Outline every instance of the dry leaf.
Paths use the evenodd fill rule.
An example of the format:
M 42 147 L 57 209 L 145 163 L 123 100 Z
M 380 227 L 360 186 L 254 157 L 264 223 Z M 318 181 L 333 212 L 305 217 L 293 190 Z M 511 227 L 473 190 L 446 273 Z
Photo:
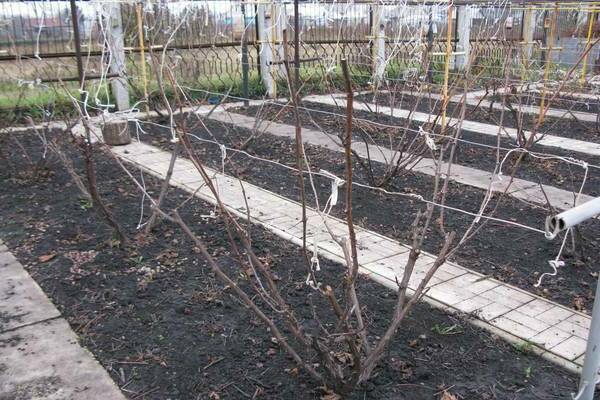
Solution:
M 440 399 L 441 400 L 458 400 L 457 396 L 454 395 L 449 392 L 444 390 Z
M 56 254 L 52 253 L 51 254 L 43 255 L 38 257 L 38 261 L 44 263 L 49 261 L 55 258 L 56 256 Z
M 322 396 L 321 396 L 320 400 L 339 400 L 343 398 L 331 390 L 326 388 L 321 387 L 319 388 L 323 389 L 325 394 Z

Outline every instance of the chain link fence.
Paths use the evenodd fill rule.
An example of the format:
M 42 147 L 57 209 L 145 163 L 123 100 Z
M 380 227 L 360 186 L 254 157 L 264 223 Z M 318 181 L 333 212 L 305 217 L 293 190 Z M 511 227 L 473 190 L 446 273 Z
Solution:
M 260 41 L 258 35 L 258 3 L 228 0 L 173 1 L 160 0 L 152 2 L 119 2 L 127 76 L 133 97 L 140 98 L 146 92 L 155 96 L 157 68 L 163 63 L 173 74 L 179 84 L 198 91 L 198 97 L 210 92 L 242 93 L 242 48 L 247 48 L 250 95 L 258 96 L 265 92 L 260 83 Z M 300 2 L 298 15 L 301 70 L 303 80 L 317 82 L 336 68 L 341 57 L 348 58 L 354 74 L 370 80 L 374 64 L 373 47 L 380 28 L 385 36 L 387 73 L 399 76 L 422 63 L 424 49 L 431 48 L 433 68 L 444 60 L 445 42 L 450 34 L 453 50 L 458 50 L 460 15 L 453 14 L 449 27 L 446 6 L 404 5 L 351 2 L 347 3 L 328 3 Z M 0 109 L 44 109 L 46 105 L 72 101 L 60 89 L 67 88 L 77 95 L 78 75 L 72 13 L 69 1 L 0 1 Z M 525 8 L 486 6 L 472 8 L 471 47 L 474 65 L 483 65 L 491 59 L 499 60 L 522 47 Z M 79 26 L 81 49 L 86 77 L 86 88 L 100 101 L 110 101 L 106 81 L 93 79 L 106 73 L 106 2 L 77 2 L 76 19 Z M 535 57 L 543 57 L 542 43 L 548 40 L 549 21 L 556 14 L 556 49 L 551 56 L 556 63 L 574 64 L 573 54 L 582 53 L 589 30 L 589 7 L 579 6 L 536 11 L 533 46 Z M 293 3 L 273 3 L 269 10 L 277 23 L 286 27 L 291 55 L 295 40 Z M 434 28 L 433 38 L 428 42 L 427 30 Z M 271 45 L 282 46 L 281 38 L 276 38 Z M 594 36 L 596 23 L 592 20 Z

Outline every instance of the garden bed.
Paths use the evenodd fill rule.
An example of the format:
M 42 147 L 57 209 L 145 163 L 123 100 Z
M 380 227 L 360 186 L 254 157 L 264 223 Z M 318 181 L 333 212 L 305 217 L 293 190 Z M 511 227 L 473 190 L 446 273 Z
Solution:
M 557 241 L 550 242 L 541 234 L 494 222 L 490 222 L 456 254 L 455 261 L 464 266 L 579 310 L 591 309 L 600 255 L 596 251 L 600 229 L 595 220 L 581 226 L 581 257 L 577 260 L 569 250 L 564 255 L 566 267 L 560 270 L 557 277 L 546 279 L 538 290 L 533 287 L 541 273 L 549 271 L 548 260 L 555 258 L 559 246 Z M 411 224 L 417 211 L 423 209 L 423 203 L 411 198 L 387 194 L 355 186 L 353 214 L 359 225 L 406 243 L 412 243 L 406 228 Z M 285 168 L 251 158 L 229 150 L 225 172 L 294 200 L 300 201 L 297 176 Z M 263 134 L 252 141 L 246 150 L 251 154 L 293 167 L 295 163 L 293 140 Z M 497 217 L 539 228 L 543 227 L 547 211 L 532 207 L 511 197 L 505 197 L 498 209 Z M 210 140 L 215 139 L 229 147 L 235 147 L 246 140 L 252 132 L 232 125 L 203 120 L 208 130 L 198 127 L 191 131 L 199 137 Z M 306 151 L 313 171 L 327 170 L 341 177 L 345 174 L 343 154 L 316 146 L 306 145 Z M 448 205 L 471 211 L 477 212 L 485 194 L 483 190 L 450 182 L 447 195 Z M 392 180 L 389 190 L 410 194 L 417 193 L 429 198 L 433 187 L 433 177 L 417 173 L 409 173 Z M 221 170 L 221 152 L 218 146 L 191 140 L 203 162 L 217 170 Z M 170 149 L 169 131 L 148 124 L 143 127 L 149 134 L 143 135 L 142 139 L 165 149 Z M 472 221 L 472 217 L 461 213 L 447 211 L 444 218 L 448 229 L 456 229 L 460 234 Z M 423 248 L 430 252 L 438 252 L 443 236 L 434 223 Z M 330 179 L 317 177 L 316 181 L 320 204 L 324 204 L 331 192 Z M 365 172 L 355 163 L 355 180 L 367 184 Z M 343 201 L 341 197 L 331 213 L 342 217 Z M 312 193 L 308 190 L 310 204 L 314 205 Z
M 102 195 L 134 241 L 136 248 L 127 250 L 115 245 L 108 231 L 84 201 L 66 173 L 51 154 L 36 175 L 23 174 L 31 169 L 18 152 L 12 152 L 9 160 L 18 173 L 4 165 L 0 170 L 3 188 L 0 198 L 0 235 L 65 316 L 86 347 L 95 355 L 130 399 L 219 399 L 224 398 L 319 399 L 324 393 L 274 345 L 270 334 L 213 275 L 187 238 L 169 222 L 160 224 L 154 234 L 146 237 L 135 229 L 139 216 L 140 194 L 108 154 L 97 153 L 99 184 Z M 578 378 L 528 352 L 526 347 L 515 348 L 495 336 L 473 327 L 464 318 L 448 315 L 420 303 L 403 325 L 389 351 L 390 357 L 378 370 L 374 379 L 356 393 L 355 399 L 397 398 L 415 400 L 437 398 L 445 389 L 461 398 L 493 399 L 518 397 L 519 399 L 566 398 L 576 387 Z M 253 242 L 258 255 L 268 260 L 281 279 L 284 297 L 306 318 L 312 314 L 309 298 L 318 306 L 322 300 L 304 284 L 304 268 L 298 248 L 257 227 L 251 227 Z M 236 267 L 227 250 L 227 237 L 221 221 L 202 217 L 213 207 L 194 198 L 179 212 L 204 239 L 220 264 L 231 273 Z M 358 289 L 374 334 L 380 334 L 395 301 L 395 294 L 370 281 L 361 279 Z M 21 142 L 30 153 L 37 156 L 42 152 L 38 138 L 23 135 Z M 323 279 L 337 279 L 341 266 L 322 260 Z M 159 182 L 145 175 L 147 189 L 156 194 Z M 169 203 L 189 196 L 172 188 Z M 76 159 L 76 169 L 83 167 L 70 146 L 66 153 Z M 95 254 L 89 262 L 82 262 L 81 254 Z M 238 274 L 239 284 L 245 286 L 245 279 Z
M 546 134 L 593 142 L 600 143 L 600 131 L 593 122 L 570 119 L 571 115 L 566 112 L 564 118 L 546 116 L 538 131 L 538 136 Z M 357 96 L 356 101 L 407 110 L 412 110 L 416 107 L 416 111 L 435 114 L 440 114 L 442 100 L 428 97 L 426 93 L 421 97 L 399 93 L 384 93 L 376 95 L 368 94 Z M 501 119 L 501 110 L 482 106 L 466 105 L 465 120 L 498 125 Z M 516 115 L 509 111 L 505 111 L 502 119 L 504 127 L 516 128 L 520 126 L 524 129 L 529 131 L 533 129 L 537 123 L 539 117 L 537 113 L 517 112 Z M 449 102 L 447 106 L 447 116 L 456 118 L 460 117 L 462 105 L 456 102 Z M 553 101 L 550 107 L 578 111 L 573 107 L 573 103 L 566 105 Z M 521 106 L 526 107 L 531 104 L 538 105 L 533 97 L 524 97 Z M 489 95 L 485 100 L 501 105 L 502 101 L 500 96 Z M 509 98 L 515 110 L 519 111 L 519 103 L 512 94 Z M 587 110 L 579 110 L 586 112 L 595 112 Z
M 410 131 L 403 130 L 409 122 L 405 119 L 373 114 L 367 111 L 355 111 L 354 114 L 357 119 L 353 132 L 354 140 L 377 144 L 388 148 L 395 148 L 401 140 L 410 143 L 423 123 L 410 122 Z M 565 190 L 578 192 L 585 174 L 584 169 L 557 159 L 543 160 L 525 156 L 516 172 L 515 177 L 560 188 Z M 455 154 L 454 163 L 493 173 L 497 162 L 496 146 L 498 141 L 497 137 L 475 133 L 463 130 Z M 342 109 L 317 103 L 304 103 L 312 112 L 301 110 L 301 122 L 304 127 L 334 135 L 343 135 L 346 124 L 344 115 L 334 117 L 331 113 L 344 114 Z M 239 113 L 269 121 L 274 121 L 293 125 L 295 121 L 293 108 L 276 105 L 265 105 L 232 109 L 232 112 Z M 531 151 L 545 152 L 562 157 L 570 157 L 583 160 L 591 164 L 600 165 L 600 157 L 579 154 L 553 147 L 548 149 L 536 143 Z M 600 196 L 600 176 L 594 168 L 588 175 L 583 192 L 593 196 Z M 503 166 L 503 175 L 510 175 L 513 165 L 520 156 L 519 152 L 511 152 Z M 513 149 L 514 146 L 509 139 L 502 138 L 499 145 L 505 149 Z M 366 123 L 360 120 L 371 121 L 390 125 L 394 128 L 384 128 L 380 126 Z M 509 150 L 501 150 L 499 153 L 501 161 Z M 472 143 L 482 143 L 483 147 Z M 432 157 L 428 151 L 425 156 Z M 440 132 L 438 127 L 434 132 Z

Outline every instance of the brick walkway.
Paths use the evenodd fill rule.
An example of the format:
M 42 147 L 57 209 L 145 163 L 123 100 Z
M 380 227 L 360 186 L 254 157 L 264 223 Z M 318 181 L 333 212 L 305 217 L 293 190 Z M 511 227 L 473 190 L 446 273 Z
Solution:
M 61 318 L 60 313 L 23 267 L 0 240 L 0 344 L 0 398 L 11 399 L 64 399 L 117 400 L 125 398 L 104 369 L 89 352 L 79 345 L 76 336 L 65 319 Z
M 431 288 L 426 297 L 427 302 L 453 312 L 472 313 L 474 324 L 484 327 L 513 342 L 527 341 L 533 343 L 533 348 L 543 356 L 574 371 L 582 362 L 590 321 L 588 316 L 465 268 L 453 263 L 445 263 L 431 280 Z M 242 218 L 247 218 L 242 189 L 243 184 L 252 222 L 259 224 L 280 236 L 297 244 L 301 244 L 301 206 L 295 202 L 258 187 L 208 169 L 215 180 L 224 204 L 235 214 Z M 409 247 L 377 233 L 356 227 L 359 246 L 358 257 L 362 273 L 390 288 L 397 289 L 395 277 L 401 273 L 408 257 Z M 170 154 L 153 146 L 133 141 L 130 145 L 113 148 L 113 152 L 121 158 L 160 178 L 164 177 L 168 168 Z M 342 262 L 342 252 L 340 247 L 330 239 L 321 216 L 314 210 L 308 209 L 308 242 L 313 243 L 315 236 L 320 256 Z M 177 163 L 172 179 L 172 184 L 211 203 L 215 202 L 190 161 L 181 158 Z M 424 254 L 419 260 L 410 284 L 413 289 L 434 259 L 432 255 Z M 337 233 L 344 234 L 348 229 L 342 220 L 326 216 L 329 226 Z

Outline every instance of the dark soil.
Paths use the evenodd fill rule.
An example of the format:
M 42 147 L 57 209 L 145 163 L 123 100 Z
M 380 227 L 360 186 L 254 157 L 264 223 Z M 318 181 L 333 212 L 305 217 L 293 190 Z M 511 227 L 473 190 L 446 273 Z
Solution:
M 547 116 L 537 131 L 538 137 L 545 134 L 600 143 L 600 128 L 593 122 L 574 120 L 567 118 L 559 118 Z M 416 111 L 438 114 L 441 108 L 442 101 L 426 96 L 420 97 L 399 93 L 380 93 L 375 96 L 371 94 L 358 96 L 356 101 L 385 106 L 393 106 L 394 108 L 412 110 L 416 107 Z M 539 115 L 530 113 L 518 113 L 519 105 L 524 106 L 531 104 L 539 105 L 539 100 L 530 96 L 518 98 L 515 94 L 507 97 L 507 104 L 511 104 L 517 112 L 515 113 L 509 111 L 505 112 L 502 120 L 505 127 L 520 128 L 530 131 L 537 125 Z M 501 111 L 487 107 L 467 105 L 465 117 L 466 120 L 496 125 L 501 121 Z M 447 106 L 447 116 L 456 118 L 460 116 L 462 106 L 455 102 L 449 102 Z M 575 111 L 577 103 L 561 101 L 552 101 L 551 107 Z M 493 101 L 497 104 L 501 104 L 501 97 L 490 94 L 485 100 Z M 578 110 L 593 113 L 598 112 L 593 110 Z
M 395 118 L 356 110 L 354 114 L 357 119 L 354 130 L 354 140 L 377 144 L 388 148 L 397 146 L 404 137 L 404 143 L 410 143 L 416 134 L 415 132 L 422 124 L 414 122 L 410 123 L 411 132 L 404 129 L 408 123 L 407 119 Z M 565 190 L 578 192 L 585 174 L 584 168 L 555 159 L 543 160 L 525 156 L 514 176 L 530 181 L 554 186 Z M 497 155 L 496 151 L 497 137 L 479 134 L 463 130 L 460 135 L 462 140 L 457 146 L 454 163 L 487 171 L 495 171 Z M 328 134 L 339 135 L 343 133 L 345 128 L 345 117 L 331 116 L 332 112 L 345 115 L 342 109 L 315 103 L 305 103 L 306 108 L 325 112 L 301 110 L 301 118 L 303 126 L 315 130 L 323 131 Z M 293 108 L 276 105 L 267 105 L 262 107 L 257 106 L 246 109 L 240 108 L 231 111 L 267 120 L 294 124 Z M 572 157 L 596 165 L 600 165 L 600 157 L 566 151 L 555 147 L 547 148 L 536 143 L 531 151 L 544 152 L 563 157 Z M 595 196 L 600 195 L 600 176 L 597 169 L 590 169 L 583 192 Z M 521 154 L 513 151 L 504 163 L 503 174 L 510 175 L 514 164 Z M 505 149 L 511 149 L 515 146 L 504 137 L 499 145 Z M 393 128 L 386 128 L 368 123 L 370 121 L 393 126 Z M 500 150 L 501 161 L 509 150 Z M 479 143 L 486 146 L 475 145 L 471 143 Z M 429 158 L 431 154 L 423 153 Z M 453 135 L 452 131 L 447 135 Z
M 597 251 L 600 226 L 595 220 L 580 226 L 580 237 L 576 254 L 568 246 L 564 256 L 566 267 L 554 278 L 546 279 L 540 290 L 533 287 L 540 273 L 549 271 L 548 261 L 555 258 L 560 242 L 546 240 L 542 234 L 490 221 L 456 254 L 455 261 L 466 267 L 577 309 L 591 309 L 600 256 Z M 407 227 L 411 224 L 417 212 L 424 208 L 423 203 L 411 198 L 385 194 L 379 191 L 355 187 L 353 213 L 358 224 L 405 243 L 412 243 Z M 300 201 L 297 176 L 281 166 L 249 158 L 245 155 L 228 151 L 227 173 L 294 200 Z M 290 166 L 295 166 L 294 141 L 263 134 L 252 141 L 246 150 L 251 154 Z M 496 217 L 536 227 L 542 228 L 548 212 L 506 196 L 499 204 Z M 232 125 L 203 120 L 209 132 L 189 122 L 188 127 L 199 137 L 218 141 L 233 148 L 246 140 L 251 132 Z M 344 177 L 344 154 L 308 144 L 306 151 L 313 171 L 325 170 Z M 447 205 L 477 213 L 485 191 L 462 185 L 450 183 L 447 196 Z M 434 183 L 432 177 L 411 172 L 395 178 L 388 189 L 396 192 L 421 194 L 426 198 L 430 197 Z M 194 145 L 203 162 L 217 169 L 221 170 L 221 153 L 217 145 L 194 141 Z M 447 210 L 444 215 L 447 230 L 456 230 L 460 236 L 472 222 L 472 216 Z M 169 148 L 167 131 L 148 124 L 143 127 L 150 134 L 141 138 L 164 148 Z M 425 250 L 436 253 L 444 236 L 434 223 L 424 244 Z M 319 192 L 320 204 L 324 204 L 331 191 L 330 179 L 316 177 L 316 185 Z M 355 181 L 367 184 L 366 174 L 355 164 Z M 340 195 L 339 205 L 333 208 L 333 214 L 342 217 L 344 202 Z M 488 211 L 497 204 L 498 196 L 489 205 Z M 312 194 L 309 189 L 309 202 L 314 205 Z
M 51 154 L 43 167 L 34 173 L 18 152 L 13 152 L 9 161 L 15 170 L 2 161 L 0 174 L 3 190 L 0 194 L 0 235 L 68 320 L 82 342 L 100 361 L 130 399 L 237 399 L 250 398 L 265 399 L 319 399 L 323 392 L 273 344 L 270 333 L 215 278 L 191 244 L 174 226 L 166 222 L 160 225 L 153 236 L 145 237 L 135 229 L 139 216 L 140 193 L 108 155 L 98 153 L 98 172 L 102 196 L 135 242 L 135 249 L 124 250 L 116 245 L 105 226 L 80 198 L 68 175 Z M 413 311 L 390 348 L 389 357 L 378 370 L 376 377 L 352 397 L 356 399 L 438 399 L 445 389 L 463 399 L 540 399 L 567 398 L 577 385 L 577 378 L 537 356 L 521 352 L 494 336 L 471 326 L 464 318 L 448 315 L 421 303 Z M 298 248 L 256 227 L 251 227 L 255 249 L 279 275 L 283 294 L 301 318 L 309 325 L 313 301 L 318 312 L 325 309 L 321 298 L 303 284 L 304 272 Z M 220 265 L 235 276 L 242 287 L 247 285 L 227 250 L 228 244 L 221 220 L 200 218 L 212 207 L 195 199 L 179 211 L 207 243 Z M 358 290 L 374 335 L 381 333 L 395 300 L 395 294 L 370 281 L 361 279 Z M 323 260 L 322 281 L 339 279 L 340 266 Z M 21 140 L 32 156 L 41 154 L 40 144 L 31 135 Z M 169 207 L 189 196 L 173 189 L 170 194 Z M 151 192 L 157 193 L 157 181 L 146 175 L 145 182 Z M 457 326 L 453 335 L 439 335 L 440 328 L 451 326 Z M 83 252 L 96 252 L 92 260 L 81 263 Z

